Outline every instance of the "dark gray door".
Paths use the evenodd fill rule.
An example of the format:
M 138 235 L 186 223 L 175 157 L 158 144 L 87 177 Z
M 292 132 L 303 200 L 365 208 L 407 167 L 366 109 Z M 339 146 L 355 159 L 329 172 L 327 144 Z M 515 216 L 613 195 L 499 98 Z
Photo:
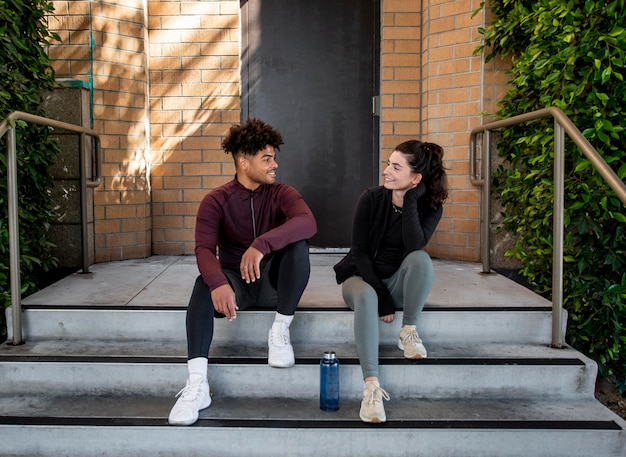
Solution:
M 365 188 L 378 184 L 378 117 L 373 114 L 373 97 L 378 95 L 379 1 L 363 0 L 249 0 L 242 3 L 242 118 L 256 117 L 268 122 L 280 131 L 285 142 L 278 154 L 278 180 L 298 189 L 314 212 L 318 223 L 318 233 L 311 241 L 312 247 L 346 247 L 350 245 L 352 216 L 358 196 Z

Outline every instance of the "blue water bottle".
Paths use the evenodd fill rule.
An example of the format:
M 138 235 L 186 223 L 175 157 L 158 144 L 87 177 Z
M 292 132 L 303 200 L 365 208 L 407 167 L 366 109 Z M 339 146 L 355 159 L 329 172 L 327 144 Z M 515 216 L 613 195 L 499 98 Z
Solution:
M 334 351 L 326 351 L 323 358 L 320 363 L 320 408 L 325 411 L 337 411 L 340 405 L 339 396 L 339 362 Z

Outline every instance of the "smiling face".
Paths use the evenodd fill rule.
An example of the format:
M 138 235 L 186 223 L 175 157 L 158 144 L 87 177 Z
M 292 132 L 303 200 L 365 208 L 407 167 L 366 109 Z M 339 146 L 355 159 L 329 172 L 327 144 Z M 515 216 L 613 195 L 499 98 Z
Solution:
M 237 178 L 240 183 L 250 190 L 255 191 L 261 184 L 273 184 L 276 180 L 276 173 L 278 166 L 276 159 L 275 147 L 267 144 L 264 149 L 259 150 L 254 156 L 240 155 L 237 159 Z
M 407 159 L 404 154 L 396 150 L 392 152 L 388 161 L 388 165 L 383 172 L 384 179 L 384 187 L 391 190 L 405 191 L 417 186 L 421 180 L 422 176 L 421 174 L 412 172 Z

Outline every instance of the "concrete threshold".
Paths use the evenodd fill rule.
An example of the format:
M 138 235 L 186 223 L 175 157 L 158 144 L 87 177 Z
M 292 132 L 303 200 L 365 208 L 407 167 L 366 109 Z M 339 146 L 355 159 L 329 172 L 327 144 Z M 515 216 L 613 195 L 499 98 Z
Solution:
M 194 256 L 152 256 L 148 258 L 95 264 L 87 274 L 77 272 L 22 300 L 23 306 L 73 306 L 89 308 L 105 306 L 128 307 L 141 307 L 186 308 L 195 278 L 199 275 Z M 551 303 L 511 280 L 497 273 L 483 274 L 480 263 L 434 259 L 435 283 L 426 305 L 431 308 L 444 307 L 468 308 L 482 307 L 486 308 L 506 306 L 511 307 L 551 307 Z M 311 253 L 311 276 L 299 306 L 305 308 L 345 308 L 341 293 L 341 286 L 336 284 L 333 267 L 345 254 L 339 253 Z

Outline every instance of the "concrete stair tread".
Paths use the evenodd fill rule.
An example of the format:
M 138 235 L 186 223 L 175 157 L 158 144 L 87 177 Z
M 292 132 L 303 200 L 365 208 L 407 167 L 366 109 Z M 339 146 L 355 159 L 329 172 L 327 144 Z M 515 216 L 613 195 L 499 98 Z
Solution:
M 24 306 L 36 305 L 51 306 L 84 306 L 93 307 L 117 305 L 124 307 L 165 307 L 186 308 L 195 279 L 198 274 L 195 256 L 177 256 L 158 255 L 143 259 L 136 259 L 114 262 L 105 262 L 92 265 L 88 274 L 75 273 L 23 299 Z M 435 271 L 435 282 L 426 306 L 451 306 L 470 307 L 475 306 L 498 307 L 502 306 L 501 296 L 507 296 L 507 306 L 517 307 L 550 305 L 549 301 L 533 293 L 522 286 L 498 274 L 482 274 L 482 265 L 474 262 L 433 259 Z M 302 306 L 346 308 L 341 296 L 341 286 L 336 284 L 332 266 L 346 254 L 310 254 L 311 276 L 301 301 Z
M 15 346 L 5 343 L 0 346 L 0 360 L 5 361 L 17 360 L 60 361 L 110 361 L 114 359 L 119 363 L 141 361 L 159 363 L 186 362 L 186 348 L 184 344 L 168 342 L 136 341 L 84 340 L 79 341 L 43 340 Z M 479 343 L 465 344 L 459 343 L 441 344 L 425 342 L 428 352 L 428 359 L 408 361 L 414 363 L 449 363 L 455 360 L 459 363 L 477 361 L 500 363 L 517 360 L 521 363 L 541 360 L 547 364 L 581 360 L 581 354 L 566 345 L 562 350 L 538 344 L 523 344 Z M 264 341 L 254 345 L 246 344 L 235 344 L 216 343 L 211 346 L 210 358 L 212 363 L 236 363 L 245 359 L 247 364 L 258 358 L 258 363 L 264 364 L 267 357 L 267 347 Z M 355 344 L 328 345 L 324 346 L 295 343 L 294 350 L 298 363 L 309 364 L 317 364 L 325 350 L 334 350 L 342 364 L 358 364 Z M 381 344 L 379 358 L 400 363 L 405 360 L 400 350 L 395 345 Z
M 514 428 L 595 429 L 620 430 L 620 418 L 594 400 L 555 400 L 538 398 L 511 399 L 507 398 L 476 399 L 466 398 L 451 398 L 443 400 L 425 399 L 394 399 L 392 394 L 391 400 L 385 403 L 388 421 L 386 427 L 449 428 Z M 0 424 L 114 425 L 167 425 L 166 418 L 175 401 L 174 396 L 32 395 L 0 396 Z M 342 400 L 340 410 L 331 413 L 320 410 L 317 399 L 224 397 L 214 394 L 212 406 L 200 412 L 198 425 L 215 427 L 240 425 L 254 427 L 267 426 L 288 428 L 305 427 L 363 427 L 358 417 L 360 400 L 352 399 Z

